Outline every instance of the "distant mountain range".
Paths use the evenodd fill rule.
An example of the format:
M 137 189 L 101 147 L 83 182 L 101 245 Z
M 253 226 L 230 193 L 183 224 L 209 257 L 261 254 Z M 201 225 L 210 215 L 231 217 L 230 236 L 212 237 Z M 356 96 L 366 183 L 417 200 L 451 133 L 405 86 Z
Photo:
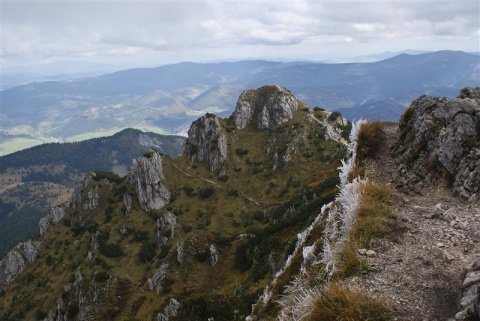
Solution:
M 285 87 L 310 106 L 319 106 L 329 110 L 339 110 L 349 118 L 376 118 L 396 120 L 413 99 L 423 94 L 452 97 L 463 87 L 480 85 L 480 57 L 465 52 L 441 51 L 416 55 L 402 54 L 379 62 L 330 64 L 307 62 L 288 62 L 250 61 L 215 63 L 182 63 L 154 68 L 132 69 L 95 77 L 65 81 L 39 82 L 7 89 L 0 92 L 0 119 L 1 135 L 0 153 L 5 154 L 26 146 L 52 141 L 69 141 L 110 134 L 127 127 L 137 128 L 162 133 L 182 132 L 197 117 L 209 111 L 223 117 L 230 115 L 235 106 L 236 100 L 243 90 L 270 84 L 277 84 Z

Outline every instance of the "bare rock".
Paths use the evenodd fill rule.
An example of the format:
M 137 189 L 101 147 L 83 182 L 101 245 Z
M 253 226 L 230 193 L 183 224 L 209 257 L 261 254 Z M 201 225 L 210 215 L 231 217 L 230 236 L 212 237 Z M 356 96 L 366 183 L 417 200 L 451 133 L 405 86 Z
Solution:
M 98 207 L 100 198 L 98 191 L 98 187 L 94 180 L 97 175 L 93 172 L 89 172 L 85 177 L 79 185 L 77 185 L 73 193 L 68 202 L 67 207 L 75 209 L 81 209 L 91 211 Z
M 421 191 L 426 185 L 433 184 L 439 180 L 446 179 L 448 184 L 452 184 L 454 192 L 458 195 L 468 198 L 480 191 L 480 131 L 480 109 L 478 92 L 480 87 L 463 89 L 457 98 L 453 99 L 438 97 L 422 96 L 413 102 L 401 118 L 400 125 L 400 136 L 394 148 L 394 154 L 400 159 L 399 175 L 402 181 L 411 189 Z
M 169 321 L 171 317 L 176 316 L 180 307 L 180 303 L 175 299 L 171 298 L 168 304 L 165 308 L 163 312 L 164 313 L 158 313 L 157 316 L 157 321 Z
M 162 160 L 160 154 L 154 150 L 150 150 L 143 156 L 133 161 L 131 169 L 127 176 L 127 181 L 135 186 L 137 195 L 141 208 L 146 211 L 157 210 L 162 208 L 170 202 L 171 195 L 169 190 L 164 186 L 163 181 L 164 177 L 162 167 Z
M 219 174 L 224 170 L 223 165 L 227 157 L 227 139 L 225 133 L 223 132 L 217 117 L 212 114 L 207 114 L 193 122 L 188 132 L 188 137 L 186 143 L 186 152 L 190 161 L 206 163 L 211 173 Z
M 212 267 L 216 265 L 217 265 L 218 261 L 218 251 L 215 245 L 211 244 L 210 247 L 210 263 Z
M 128 194 L 124 194 L 123 196 L 123 200 L 125 208 L 125 214 L 127 214 L 131 211 L 132 207 L 132 197 Z
M 177 261 L 181 264 L 183 264 L 185 257 L 184 240 L 179 240 L 181 241 L 177 241 L 177 248 L 176 246 L 177 252 Z
M 293 113 L 298 109 L 298 100 L 286 89 L 279 86 L 265 86 L 255 90 L 245 90 L 240 96 L 237 102 L 235 110 L 233 114 L 233 119 L 235 124 L 238 129 L 243 129 L 252 123 L 257 130 L 263 131 L 267 130 L 273 126 L 282 124 L 293 118 Z
M 463 289 L 460 300 L 460 305 L 461 309 L 455 316 L 456 320 L 476 320 L 476 318 L 480 318 L 480 261 L 476 261 L 467 268 L 467 273 L 464 280 L 462 287 Z
M 44 234 L 48 228 L 50 224 L 55 224 L 59 222 L 64 217 L 65 213 L 62 207 L 53 207 L 49 213 L 44 217 L 40 219 L 39 223 L 40 235 Z
M 166 211 L 157 221 L 157 236 L 159 240 L 160 240 L 162 244 L 166 244 L 168 240 L 174 237 L 176 224 L 177 224 L 177 218 L 174 214 L 169 211 Z
M 20 243 L 14 248 L 6 254 L 4 258 L 0 262 L 0 288 L 5 288 L 16 279 L 27 266 L 28 264 L 33 263 L 36 259 L 41 246 L 41 242 L 33 242 L 30 240 L 24 243 Z
M 149 289 L 154 291 L 158 294 L 161 292 L 162 288 L 161 282 L 166 275 L 169 265 L 165 263 L 162 263 L 158 269 L 156 271 L 152 278 L 148 278 Z

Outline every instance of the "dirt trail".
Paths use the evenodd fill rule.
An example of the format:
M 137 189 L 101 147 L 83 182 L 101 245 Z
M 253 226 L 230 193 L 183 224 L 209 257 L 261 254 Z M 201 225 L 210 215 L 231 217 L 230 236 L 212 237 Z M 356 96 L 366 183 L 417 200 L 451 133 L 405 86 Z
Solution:
M 390 184 L 394 194 L 395 210 L 397 220 L 394 232 L 386 237 L 374 241 L 372 248 L 376 253 L 375 257 L 367 258 L 369 265 L 377 271 L 348 280 L 352 285 L 360 287 L 373 295 L 386 301 L 394 312 L 395 320 L 422 320 L 429 321 L 454 319 L 455 313 L 459 311 L 458 303 L 466 266 L 480 257 L 480 207 L 478 202 L 474 203 L 455 197 L 449 188 L 440 183 L 422 191 L 422 195 L 396 189 L 395 184 L 396 160 L 391 157 L 391 149 L 397 136 L 397 124 L 384 124 L 385 137 L 376 160 L 368 160 L 366 166 L 367 176 L 373 180 Z M 437 217 L 439 212 L 443 213 L 448 210 L 448 215 L 442 218 Z

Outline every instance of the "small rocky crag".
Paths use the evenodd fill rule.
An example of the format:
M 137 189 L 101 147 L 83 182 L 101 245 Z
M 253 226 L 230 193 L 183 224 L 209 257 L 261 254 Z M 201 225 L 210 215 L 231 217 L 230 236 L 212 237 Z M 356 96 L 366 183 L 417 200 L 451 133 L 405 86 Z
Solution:
M 233 117 L 234 122 L 237 129 L 242 129 L 251 124 L 259 131 L 263 131 L 267 130 L 273 126 L 282 124 L 293 118 L 293 113 L 298 109 L 298 100 L 286 89 L 279 86 L 265 86 L 255 90 L 245 90 L 240 96 L 237 102 Z
M 146 211 L 157 210 L 162 208 L 170 202 L 171 195 L 170 192 L 163 183 L 164 178 L 162 166 L 162 159 L 159 153 L 153 150 L 148 150 L 144 156 L 134 160 L 132 164 L 131 169 L 127 176 L 127 181 L 135 186 L 136 192 L 141 208 Z
M 41 246 L 41 242 L 33 242 L 30 240 L 24 243 L 20 243 L 14 248 L 6 254 L 4 258 L 0 262 L 0 289 L 4 289 L 17 278 L 20 273 L 25 269 L 28 264 L 33 263 L 36 259 Z
M 188 132 L 188 137 L 186 143 L 186 152 L 190 161 L 193 162 L 201 162 L 206 163 L 210 171 L 215 174 L 221 174 L 224 170 L 223 164 L 227 157 L 227 139 L 225 134 L 222 130 L 218 118 L 212 114 L 207 114 L 193 122 Z
M 399 138 L 394 149 L 394 153 L 400 162 L 398 184 L 419 192 L 425 187 L 436 182 L 442 176 L 452 188 L 455 194 L 468 198 L 477 198 L 480 191 L 480 87 L 474 88 L 464 88 L 455 99 L 440 97 L 422 96 L 413 102 L 403 115 L 399 124 L 400 133 Z
M 75 209 L 81 209 L 91 211 L 98 207 L 100 198 L 98 190 L 98 185 L 95 184 L 96 173 L 90 171 L 85 177 L 76 187 L 73 193 L 68 202 L 67 207 Z
M 40 235 L 43 235 L 51 224 L 55 224 L 59 222 L 64 217 L 65 213 L 64 209 L 60 207 L 55 207 L 51 209 L 51 210 L 46 216 L 40 219 L 39 223 Z

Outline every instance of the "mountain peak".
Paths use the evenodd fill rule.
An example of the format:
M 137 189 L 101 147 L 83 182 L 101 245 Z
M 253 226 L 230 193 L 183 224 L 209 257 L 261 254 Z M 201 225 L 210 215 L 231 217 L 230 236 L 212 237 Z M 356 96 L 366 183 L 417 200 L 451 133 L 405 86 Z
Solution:
M 240 96 L 237 102 L 235 110 L 232 116 L 237 129 L 243 129 L 252 123 L 258 131 L 265 131 L 273 126 L 282 124 L 293 118 L 293 113 L 298 109 L 298 101 L 288 90 L 280 86 L 276 85 L 274 86 L 265 86 L 255 90 L 245 90 Z

